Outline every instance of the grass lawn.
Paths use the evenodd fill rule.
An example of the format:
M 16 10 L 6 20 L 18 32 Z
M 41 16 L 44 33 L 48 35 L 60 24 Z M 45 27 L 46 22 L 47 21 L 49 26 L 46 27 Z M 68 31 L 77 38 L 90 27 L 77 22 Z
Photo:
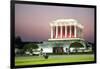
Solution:
M 41 64 L 45 64 L 58 63 L 64 63 L 77 62 L 81 62 L 90 61 L 94 61 L 94 55 L 90 54 L 85 54 L 87 55 L 49 55 L 49 58 L 48 59 L 44 59 L 44 57 L 42 56 L 25 56 L 15 57 L 15 64 L 16 66 L 25 65 L 30 65 Z

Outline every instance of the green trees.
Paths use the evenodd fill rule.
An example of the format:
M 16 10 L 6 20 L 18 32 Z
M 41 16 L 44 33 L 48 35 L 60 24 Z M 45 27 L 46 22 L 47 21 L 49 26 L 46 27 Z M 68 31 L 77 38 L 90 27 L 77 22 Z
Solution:
M 20 36 L 16 36 L 14 41 L 15 53 L 16 57 L 18 55 L 23 55 L 24 54 L 23 47 L 24 46 L 22 40 Z
M 14 42 L 15 42 L 14 46 L 16 50 L 15 51 L 15 55 L 25 55 L 26 51 L 27 52 L 32 54 L 34 49 L 35 52 L 37 48 L 38 50 L 38 45 L 36 43 L 28 42 L 23 42 L 20 36 L 16 36 Z
M 20 36 L 16 36 L 18 37 L 15 37 L 15 48 L 22 49 L 23 47 L 22 40 Z
M 38 45 L 37 45 L 33 43 L 28 43 L 30 44 L 25 44 L 24 48 L 23 46 L 24 52 L 27 51 L 31 53 L 33 53 L 33 49 L 34 50 L 38 49 Z
M 84 47 L 81 43 L 77 42 L 75 42 L 71 44 L 70 47 L 71 48 L 75 48 L 75 52 L 77 52 L 79 48 L 83 48 Z

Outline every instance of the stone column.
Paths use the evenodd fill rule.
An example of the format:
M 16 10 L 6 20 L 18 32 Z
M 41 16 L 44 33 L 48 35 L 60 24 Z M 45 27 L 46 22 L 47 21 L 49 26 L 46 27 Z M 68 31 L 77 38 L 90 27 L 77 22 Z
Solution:
M 60 36 L 62 39 L 62 26 L 59 27 L 61 27 L 60 30 Z
M 70 38 L 71 36 L 72 30 L 71 32 L 72 28 L 71 30 L 71 25 L 69 26 L 70 28 Z
M 74 25 L 74 36 L 76 39 L 76 25 Z
M 56 26 L 56 38 L 58 38 L 58 26 Z
M 51 26 L 51 40 L 53 37 L 53 26 Z
M 65 25 L 65 39 L 67 36 L 67 25 Z

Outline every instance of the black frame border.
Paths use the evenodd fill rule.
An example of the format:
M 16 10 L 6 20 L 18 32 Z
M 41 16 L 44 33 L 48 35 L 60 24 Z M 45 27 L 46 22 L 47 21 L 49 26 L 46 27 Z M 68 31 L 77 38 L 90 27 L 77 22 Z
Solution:
M 96 38 L 96 34 L 97 36 L 96 31 L 97 31 L 96 26 L 96 5 L 87 5 L 73 4 L 58 3 L 43 2 L 38 2 L 34 1 L 36 2 L 32 1 L 17 1 L 11 0 L 10 3 L 10 27 L 11 25 L 10 30 L 10 68 L 13 68 L 11 69 L 16 68 L 20 68 L 35 67 L 45 67 L 46 65 L 46 67 L 50 66 L 54 66 L 67 65 L 75 65 L 80 64 L 78 65 L 83 64 L 90 64 L 98 62 L 97 61 L 97 56 L 96 58 L 97 55 L 96 50 L 97 52 L 96 45 L 97 47 L 96 41 L 97 43 Z M 63 63 L 49 64 L 34 65 L 17 66 L 15 66 L 15 55 L 14 50 L 15 50 L 14 46 L 14 42 L 15 38 L 14 39 L 15 33 L 15 4 L 27 4 L 42 5 L 46 5 L 44 6 L 48 5 L 52 6 L 56 6 L 69 7 L 67 6 L 71 7 L 75 7 L 88 8 L 94 8 L 94 33 L 95 31 L 94 36 L 94 43 L 95 47 L 94 54 L 94 61 L 79 62 L 67 63 Z

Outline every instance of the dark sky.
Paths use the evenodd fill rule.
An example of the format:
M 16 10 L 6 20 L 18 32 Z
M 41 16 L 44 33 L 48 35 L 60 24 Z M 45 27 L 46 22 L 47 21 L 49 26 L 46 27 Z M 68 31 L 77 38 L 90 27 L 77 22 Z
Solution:
M 84 39 L 90 42 L 93 42 L 94 44 L 94 8 L 87 8 L 71 7 L 66 7 L 54 6 L 50 6 L 36 5 L 20 4 L 16 4 L 15 7 L 15 36 L 19 36 L 21 37 L 23 41 L 39 41 L 48 40 L 50 37 L 50 28 L 49 23 L 57 19 L 61 19 L 65 18 L 68 19 L 72 18 L 70 19 L 74 19 L 78 20 L 78 22 L 84 25 L 83 34 L 84 32 Z

